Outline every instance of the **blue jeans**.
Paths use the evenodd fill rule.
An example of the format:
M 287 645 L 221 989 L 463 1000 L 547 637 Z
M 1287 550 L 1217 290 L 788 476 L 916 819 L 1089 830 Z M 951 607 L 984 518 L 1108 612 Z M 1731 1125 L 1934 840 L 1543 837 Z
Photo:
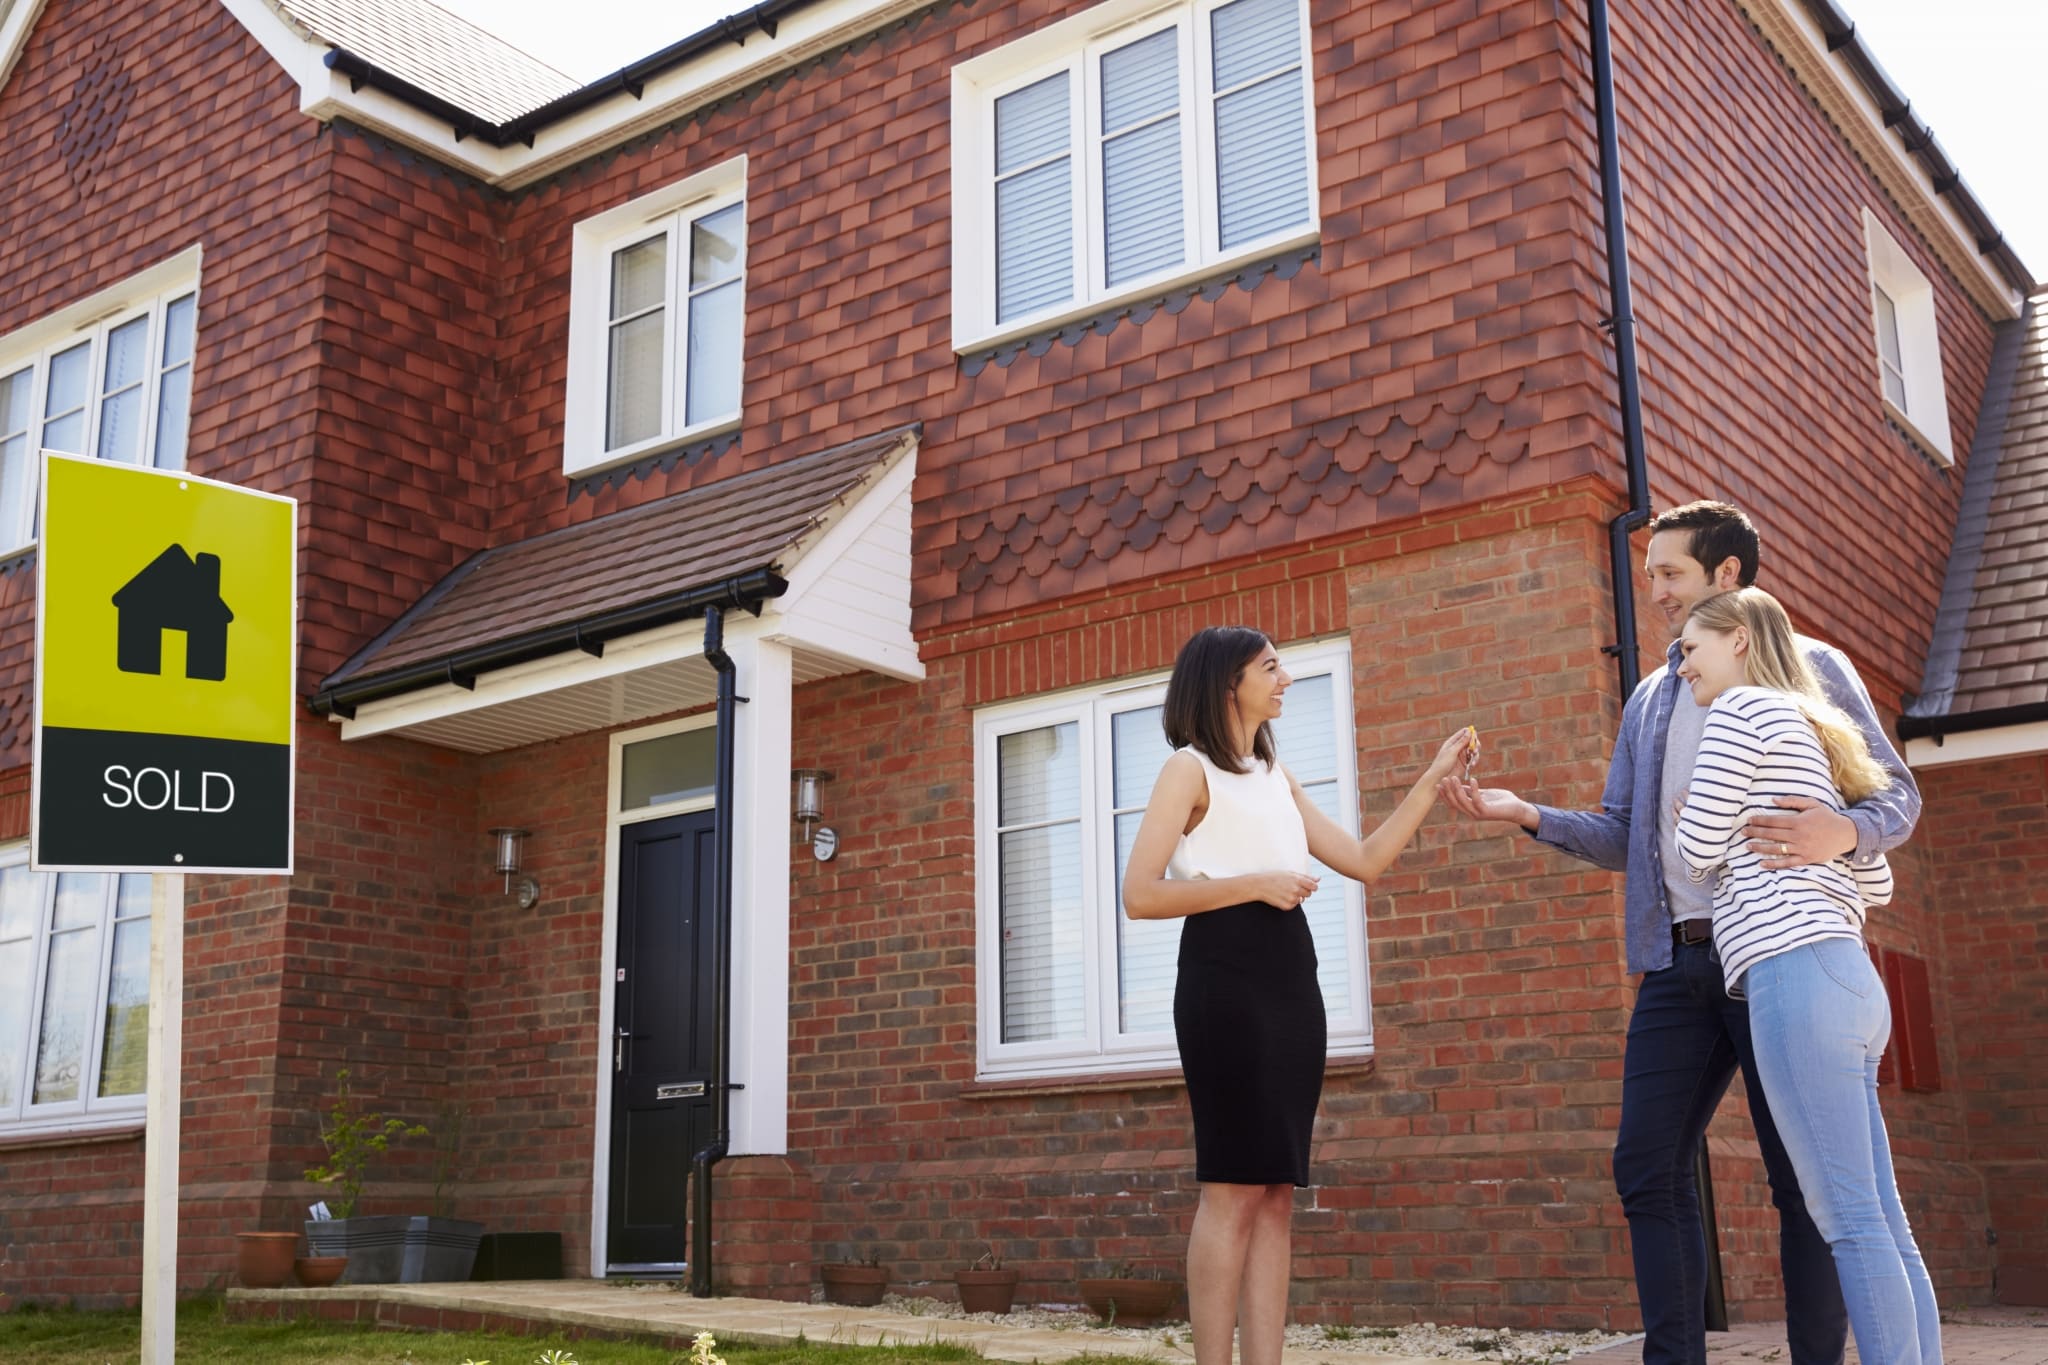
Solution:
M 1783 1141 L 1806 1192 L 1814 1221 L 1831 1246 L 1862 1365 L 1941 1365 L 1939 1319 L 1931 1281 L 1911 1233 L 1897 1189 L 1877 1092 L 1878 1063 L 1891 1028 L 1885 989 L 1860 939 L 1836 938 L 1810 943 L 1759 961 L 1748 969 L 1741 984 L 1748 996 L 1758 1072 L 1775 1105 Z
M 1629 1226 L 1639 1302 L 1645 1324 L 1644 1365 L 1705 1365 L 1706 1249 L 1692 1162 L 1707 1127 L 1738 1066 L 1743 1074 L 1750 1110 L 1780 1226 L 1780 1264 L 1785 1290 L 1790 1365 L 1840 1365 L 1849 1329 L 1834 1260 L 1802 1197 L 1799 1183 L 1766 1103 L 1752 1048 L 1749 1007 L 1726 996 L 1720 964 L 1707 945 L 1676 944 L 1672 967 L 1643 974 L 1626 1043 L 1621 1121 L 1614 1155 L 1614 1176 Z

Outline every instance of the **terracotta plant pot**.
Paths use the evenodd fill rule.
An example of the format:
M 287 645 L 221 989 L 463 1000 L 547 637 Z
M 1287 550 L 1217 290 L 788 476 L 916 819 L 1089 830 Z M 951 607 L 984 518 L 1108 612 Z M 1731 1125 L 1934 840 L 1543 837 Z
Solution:
M 276 1288 L 284 1286 L 291 1277 L 301 1235 L 295 1232 L 249 1232 L 237 1234 L 237 1274 L 243 1285 L 252 1288 Z
M 1131 1278 L 1084 1279 L 1079 1281 L 1080 1295 L 1092 1312 L 1116 1325 L 1148 1325 L 1162 1320 L 1175 1305 L 1180 1297 L 1180 1285 L 1177 1281 Z
M 858 1264 L 826 1263 L 819 1266 L 826 1302 L 851 1306 L 874 1306 L 881 1303 L 891 1275 L 890 1268 Z
M 1011 1310 L 1020 1272 L 1013 1269 L 959 1269 L 954 1274 L 961 1306 L 965 1311 L 1008 1314 Z
M 294 1270 L 301 1285 L 311 1288 L 328 1287 L 340 1279 L 348 1264 L 348 1256 L 315 1256 L 296 1258 L 293 1263 Z

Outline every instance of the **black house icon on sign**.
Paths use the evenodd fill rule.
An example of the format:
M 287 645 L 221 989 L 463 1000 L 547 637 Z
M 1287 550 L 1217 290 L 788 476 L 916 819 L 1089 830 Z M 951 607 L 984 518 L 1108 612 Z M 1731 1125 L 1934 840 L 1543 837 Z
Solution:
M 227 627 L 235 615 L 220 596 L 220 557 L 205 553 L 189 558 L 181 545 L 172 544 L 114 594 L 111 600 L 119 612 L 117 664 L 125 672 L 159 674 L 162 670 L 162 633 L 175 630 L 186 634 L 186 678 L 221 682 L 226 675 Z

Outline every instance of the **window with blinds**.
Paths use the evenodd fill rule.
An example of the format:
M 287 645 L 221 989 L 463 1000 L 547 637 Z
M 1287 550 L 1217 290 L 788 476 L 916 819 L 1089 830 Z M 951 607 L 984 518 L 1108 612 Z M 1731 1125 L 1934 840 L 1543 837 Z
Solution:
M 0 342 L 0 554 L 34 542 L 40 451 L 50 450 L 157 468 L 182 469 L 185 464 L 197 311 L 196 290 L 188 283 L 168 293 L 122 307 L 39 348 L 11 352 Z
M 1172 1028 L 1172 1005 L 1181 921 L 1131 920 L 1122 913 L 1120 885 L 1145 805 L 1169 752 L 1161 726 L 1165 679 L 1110 693 L 1000 708 L 978 718 L 978 821 L 980 1069 L 987 1076 L 1056 1075 L 1177 1065 Z M 1342 645 L 1286 650 L 1282 658 L 1295 680 L 1275 736 L 1282 762 L 1321 809 L 1347 828 L 1357 828 L 1348 652 Z M 1318 866 L 1322 886 L 1303 908 L 1315 936 L 1333 1053 L 1360 1052 L 1371 1046 L 1362 887 Z
M 1306 13 L 1302 0 L 1192 0 L 1114 27 L 1108 4 L 955 69 L 956 180 L 979 181 L 979 192 L 956 195 L 962 230 L 956 234 L 956 313 L 966 342 L 1211 271 L 1316 232 Z

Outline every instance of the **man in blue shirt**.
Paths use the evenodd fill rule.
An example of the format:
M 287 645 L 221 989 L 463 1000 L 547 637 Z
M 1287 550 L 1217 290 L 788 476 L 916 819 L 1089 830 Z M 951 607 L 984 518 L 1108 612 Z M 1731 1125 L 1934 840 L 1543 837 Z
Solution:
M 1744 513 L 1725 503 L 1696 501 L 1654 519 L 1645 563 L 1654 603 L 1674 636 L 1665 666 L 1643 680 L 1626 704 L 1599 811 L 1569 811 L 1532 804 L 1511 791 L 1450 779 L 1442 789 L 1447 802 L 1470 818 L 1517 823 L 1541 842 L 1607 869 L 1624 871 L 1627 970 L 1642 974 L 1626 1042 L 1621 1119 L 1614 1156 L 1614 1175 L 1629 1225 L 1648 1365 L 1705 1365 L 1705 1245 L 1692 1160 L 1718 1104 L 1739 1067 L 1779 1219 L 1791 1365 L 1837 1365 L 1843 1358 L 1848 1322 L 1830 1250 L 1813 1223 L 1768 1109 L 1755 1067 L 1746 1002 L 1727 997 L 1712 946 L 1711 885 L 1691 882 L 1675 846 L 1676 811 L 1693 768 L 1707 709 L 1695 704 L 1677 676 L 1679 630 L 1697 600 L 1754 582 L 1759 556 L 1758 536 Z M 1745 833 L 1767 868 L 1795 867 L 1843 856 L 1868 864 L 1909 837 L 1921 809 L 1917 786 L 1880 724 L 1850 660 L 1828 645 L 1800 636 L 1799 645 L 1830 699 L 1862 729 L 1893 786 L 1840 813 L 1805 798 L 1780 798 L 1781 811 L 1752 815 Z

